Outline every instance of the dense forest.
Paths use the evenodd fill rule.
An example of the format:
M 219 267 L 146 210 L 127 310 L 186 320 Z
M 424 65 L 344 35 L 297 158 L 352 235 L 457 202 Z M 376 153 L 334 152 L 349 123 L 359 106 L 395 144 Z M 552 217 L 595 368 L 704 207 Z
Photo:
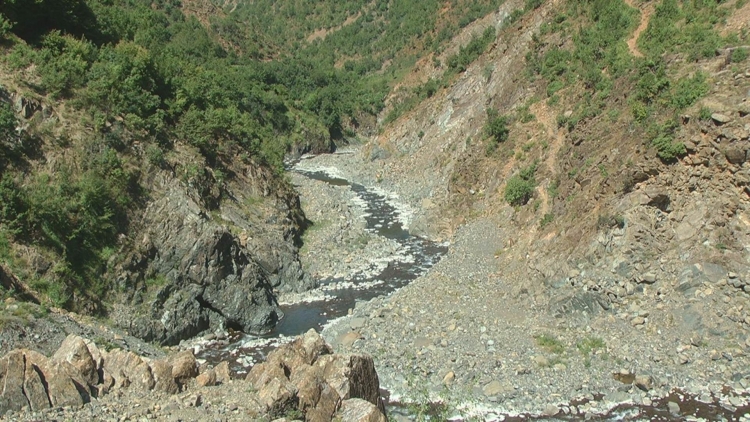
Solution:
M 7 0 L 0 4 L 0 59 L 7 81 L 18 82 L 14 90 L 28 93 L 71 112 L 77 123 L 64 129 L 51 123 L 32 122 L 21 129 L 9 100 L 0 105 L 0 260 L 56 306 L 68 307 L 73 297 L 103 298 L 111 284 L 103 275 L 116 252 L 117 236 L 127 232 L 134 212 L 147 200 L 149 188 L 142 183 L 145 174 L 168 164 L 165 158 L 177 142 L 197 148 L 210 167 L 210 178 L 202 168 L 186 166 L 183 180 L 209 179 L 219 184 L 232 173 L 228 169 L 237 159 L 283 172 L 283 158 L 293 145 L 300 149 L 354 138 L 361 118 L 373 120 L 383 109 L 386 95 L 420 56 L 440 51 L 458 30 L 495 9 L 502 1 L 490 0 L 409 2 L 404 0 L 321 2 L 267 0 L 225 5 L 230 10 L 207 17 L 188 14 L 180 0 Z M 43 278 L 25 269 L 29 264 L 13 257 L 12 243 L 40 248 L 57 263 Z M 479 55 L 494 33 L 455 57 L 454 74 Z M 50 165 L 37 164 L 42 148 L 61 158 Z

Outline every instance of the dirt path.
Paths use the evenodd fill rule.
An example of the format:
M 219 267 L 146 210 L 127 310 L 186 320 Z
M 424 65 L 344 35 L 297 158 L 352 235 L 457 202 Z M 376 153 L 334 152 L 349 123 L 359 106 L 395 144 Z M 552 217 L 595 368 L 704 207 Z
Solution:
M 545 163 L 552 177 L 557 171 L 557 156 L 564 142 L 565 138 L 563 131 L 559 130 L 555 118 L 553 117 L 549 108 L 545 102 L 539 102 L 532 105 L 530 110 L 545 127 L 547 138 L 551 140 Z M 548 214 L 550 207 L 550 199 L 547 194 L 546 188 L 542 186 L 537 186 L 537 192 L 542 202 L 540 207 L 542 215 Z
M 641 11 L 641 20 L 639 25 L 634 32 L 631 38 L 627 42 L 629 50 L 634 57 L 643 57 L 642 53 L 637 46 L 637 42 L 642 32 L 646 30 L 650 21 L 650 19 L 654 11 L 654 6 L 648 3 Z M 634 0 L 624 0 L 630 7 L 639 8 L 634 5 Z

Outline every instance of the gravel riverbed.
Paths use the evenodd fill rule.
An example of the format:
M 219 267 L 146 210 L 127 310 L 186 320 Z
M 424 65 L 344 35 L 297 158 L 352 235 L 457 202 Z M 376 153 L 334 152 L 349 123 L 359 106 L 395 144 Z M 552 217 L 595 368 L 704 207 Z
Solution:
M 457 229 L 448 254 L 424 276 L 387 297 L 358 303 L 349 317 L 335 321 L 325 328 L 323 335 L 341 351 L 359 351 L 373 354 L 382 384 L 395 399 L 415 403 L 444 402 L 453 414 L 501 419 L 510 415 L 602 414 L 619 405 L 630 404 L 647 407 L 657 404 L 672 412 L 671 418 L 712 417 L 695 408 L 696 400 L 683 401 L 673 394 L 669 408 L 662 400 L 676 388 L 703 402 L 716 402 L 717 416 L 744 414 L 748 408 L 750 338 L 745 330 L 705 328 L 718 326 L 710 303 L 741 306 L 750 304 L 747 297 L 734 295 L 731 289 L 715 289 L 702 301 L 675 291 L 649 296 L 649 290 L 603 309 L 586 302 L 594 300 L 584 292 L 559 289 L 528 290 L 519 286 L 535 280 L 519 280 L 499 266 L 498 256 L 513 235 L 506 215 L 477 218 Z M 366 185 L 374 180 L 360 177 L 368 171 L 357 166 L 363 160 L 355 153 L 317 157 L 304 161 L 306 168 L 336 168 L 342 177 Z M 362 255 L 351 249 L 336 249 L 341 242 L 330 242 L 325 255 L 346 258 L 351 268 L 357 268 L 379 253 L 361 247 Z M 326 243 L 332 235 L 324 230 L 307 235 L 311 244 Z M 318 195 L 313 189 L 336 189 L 332 187 L 307 187 L 300 183 L 303 199 Z M 343 218 L 335 225 L 334 233 L 356 225 Z M 325 208 L 325 199 L 311 209 Z M 314 263 L 304 265 L 338 265 Z

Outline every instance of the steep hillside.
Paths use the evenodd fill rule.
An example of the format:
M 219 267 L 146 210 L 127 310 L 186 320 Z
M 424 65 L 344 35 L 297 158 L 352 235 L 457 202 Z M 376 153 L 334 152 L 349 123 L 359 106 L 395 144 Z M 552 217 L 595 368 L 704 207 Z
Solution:
M 432 78 L 444 81 L 435 92 L 385 127 L 351 159 L 344 157 L 319 158 L 319 165 L 339 167 L 343 176 L 399 194 L 415 211 L 410 230 L 453 241 L 452 251 L 429 275 L 388 299 L 361 306 L 352 316 L 367 322 L 354 331 L 345 322 L 333 326 L 327 334 L 333 341 L 355 331 L 361 340 L 342 346 L 373 353 L 391 391 L 418 402 L 430 397 L 452 406 L 469 403 L 497 411 L 541 413 L 549 405 L 627 390 L 633 403 L 661 396 L 676 386 L 701 395 L 693 381 L 741 387 L 737 380 L 744 379 L 748 343 L 748 216 L 747 165 L 750 89 L 746 22 L 739 25 L 734 17 L 748 12 L 746 2 L 660 2 L 551 1 L 547 2 L 507 2 L 497 11 L 467 28 L 463 37 L 414 71 L 404 93 Z M 488 26 L 501 28 L 485 52 L 458 74 L 449 73 L 450 54 L 478 38 Z M 612 374 L 620 371 L 654 377 L 656 385 L 624 386 Z M 612 406 L 623 397 L 590 405 Z
M 0 4 L 0 100 L 0 256 L 4 270 L 4 294 L 34 301 L 45 310 L 52 307 L 105 317 L 145 340 L 173 344 L 209 328 L 223 326 L 250 332 L 266 332 L 281 316 L 274 299 L 279 292 L 308 290 L 316 282 L 302 272 L 297 256 L 301 232 L 307 224 L 291 186 L 283 175 L 282 157 L 308 151 L 325 152 L 375 130 L 377 113 L 383 110 L 385 95 L 417 58 L 441 48 L 456 30 L 496 7 L 497 1 L 459 1 L 442 11 L 439 2 L 426 2 L 415 8 L 404 2 L 322 4 L 315 7 L 300 3 L 183 1 L 13 0 Z

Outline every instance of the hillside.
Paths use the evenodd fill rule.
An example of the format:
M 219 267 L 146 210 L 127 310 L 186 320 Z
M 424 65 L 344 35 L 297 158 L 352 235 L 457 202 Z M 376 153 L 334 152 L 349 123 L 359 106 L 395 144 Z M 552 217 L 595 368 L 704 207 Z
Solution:
M 224 328 L 265 334 L 283 317 L 277 297 L 316 289 L 310 268 L 335 274 L 341 266 L 309 262 L 326 257 L 356 268 L 386 250 L 356 214 L 357 204 L 328 206 L 349 196 L 296 181 L 286 173 L 282 160 L 308 152 L 324 153 L 303 163 L 307 170 L 326 170 L 403 202 L 409 232 L 451 244 L 447 256 L 424 276 L 394 294 L 363 303 L 322 332 L 338 351 L 370 353 L 385 389 L 413 406 L 412 418 L 442 410 L 466 418 L 511 415 L 599 415 L 624 402 L 648 410 L 653 403 L 677 421 L 692 408 L 704 418 L 739 417 L 748 407 L 750 332 L 750 255 L 750 91 L 749 4 L 745 1 L 581 0 L 324 1 L 160 0 L 12 0 L 0 5 L 0 277 L 7 304 L 0 315 L 6 345 L 31 347 L 28 339 L 8 333 L 50 329 L 44 319 L 75 311 L 153 344 L 170 345 Z M 676 402 L 674 388 L 688 394 Z M 697 398 L 715 405 L 706 411 Z M 342 148 L 347 154 L 324 154 Z
M 3 2 L 0 64 L 2 139 L 0 154 L 0 257 L 2 261 L 4 294 L 35 302 L 45 314 L 51 307 L 106 318 L 144 340 L 173 344 L 212 327 L 223 326 L 264 333 L 282 317 L 275 300 L 279 293 L 305 291 L 317 282 L 302 272 L 297 255 L 301 234 L 307 223 L 283 169 L 283 157 L 309 151 L 325 152 L 376 131 L 376 116 L 384 108 L 385 95 L 426 48 L 440 49 L 453 32 L 495 7 L 492 1 L 462 1 L 436 15 L 439 2 L 429 2 L 415 9 L 402 2 L 385 8 L 354 1 L 309 12 L 304 4 L 284 4 L 282 13 L 270 13 L 276 7 L 262 2 L 239 3 L 70 0 L 64 2 L 15 0 Z M 371 51 L 366 57 L 354 53 L 365 44 Z M 259 52 L 263 36 L 274 41 Z M 444 32 L 440 40 L 423 41 Z M 254 305 L 243 306 L 247 296 Z M 291 21 L 290 31 L 280 30 Z

